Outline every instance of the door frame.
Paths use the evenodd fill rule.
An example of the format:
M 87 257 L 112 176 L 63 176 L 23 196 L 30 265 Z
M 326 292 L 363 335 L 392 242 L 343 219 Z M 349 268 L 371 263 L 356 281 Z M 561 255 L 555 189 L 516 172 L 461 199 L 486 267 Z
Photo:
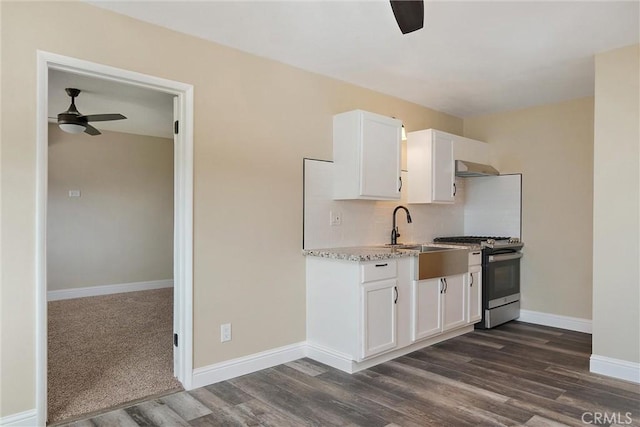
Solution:
M 192 389 L 193 367 L 193 134 L 193 89 L 192 85 L 39 50 L 37 56 L 36 164 L 36 228 L 35 257 L 36 347 L 35 367 L 36 381 L 35 385 L 37 421 L 38 425 L 46 425 L 47 416 L 47 244 L 48 144 L 48 71 L 52 69 L 109 80 L 174 95 L 177 100 L 174 104 L 174 114 L 180 121 L 180 131 L 174 138 L 174 331 L 178 334 L 179 346 L 174 349 L 174 374 L 187 390 Z

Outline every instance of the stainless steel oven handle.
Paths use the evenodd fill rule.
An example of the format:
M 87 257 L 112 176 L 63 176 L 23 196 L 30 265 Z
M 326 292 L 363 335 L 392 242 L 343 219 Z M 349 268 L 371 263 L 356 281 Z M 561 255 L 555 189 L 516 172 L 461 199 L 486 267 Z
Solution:
M 497 262 L 510 260 L 522 258 L 523 254 L 519 252 L 518 253 L 514 253 L 501 255 L 490 255 L 488 259 L 488 262 Z

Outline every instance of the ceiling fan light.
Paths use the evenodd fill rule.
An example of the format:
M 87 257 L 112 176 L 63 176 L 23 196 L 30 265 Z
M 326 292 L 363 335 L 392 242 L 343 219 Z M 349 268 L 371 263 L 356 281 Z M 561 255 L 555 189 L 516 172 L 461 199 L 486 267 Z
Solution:
M 85 128 L 83 125 L 68 123 L 62 123 L 60 124 L 59 125 L 60 129 L 68 133 L 76 134 L 84 132 Z

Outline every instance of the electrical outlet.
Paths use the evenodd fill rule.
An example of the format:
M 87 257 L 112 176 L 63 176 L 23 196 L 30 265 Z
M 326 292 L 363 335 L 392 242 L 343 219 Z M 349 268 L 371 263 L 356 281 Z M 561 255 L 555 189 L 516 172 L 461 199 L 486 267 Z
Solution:
M 222 324 L 220 327 L 220 338 L 221 342 L 224 342 L 231 341 L 232 337 L 231 328 L 231 324 L 229 323 L 225 323 L 227 324 Z
M 331 211 L 330 214 L 330 225 L 333 226 L 337 226 L 341 225 L 342 217 L 341 213 L 336 211 Z
M 68 195 L 69 193 L 69 197 L 80 197 L 81 195 L 81 194 L 80 190 L 69 190 Z

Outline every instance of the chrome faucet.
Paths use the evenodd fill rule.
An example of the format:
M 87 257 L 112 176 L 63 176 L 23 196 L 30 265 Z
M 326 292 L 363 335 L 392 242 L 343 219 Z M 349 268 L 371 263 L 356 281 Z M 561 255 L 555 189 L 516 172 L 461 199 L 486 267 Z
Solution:
M 406 207 L 402 206 L 398 206 L 394 209 L 393 214 L 393 221 L 391 235 L 391 244 L 396 246 L 397 242 L 397 238 L 401 235 L 398 231 L 398 227 L 396 225 L 396 214 L 399 209 L 403 209 L 406 213 L 408 223 L 412 223 L 412 219 L 409 211 Z

